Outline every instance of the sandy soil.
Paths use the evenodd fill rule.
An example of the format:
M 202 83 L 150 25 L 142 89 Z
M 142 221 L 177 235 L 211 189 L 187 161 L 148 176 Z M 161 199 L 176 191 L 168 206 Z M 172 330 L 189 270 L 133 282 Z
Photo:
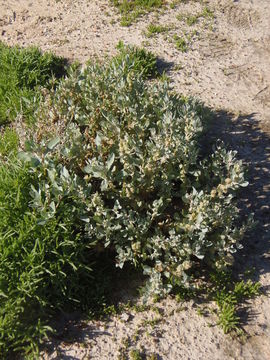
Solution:
M 254 280 L 260 280 L 265 293 L 248 304 L 248 319 L 243 325 L 248 338 L 241 342 L 224 335 L 218 326 L 208 326 L 215 323 L 214 315 L 209 312 L 207 317 L 199 316 L 198 311 L 204 305 L 191 302 L 179 305 L 171 299 L 156 304 L 164 313 L 153 327 L 145 323 L 145 319 L 157 319 L 157 314 L 150 310 L 137 314 L 130 311 L 119 317 L 112 317 L 106 322 L 92 322 L 88 323 L 70 322 L 66 329 L 68 333 L 66 341 L 57 341 L 51 353 L 43 356 L 50 359 L 118 359 L 122 349 L 142 349 L 146 354 L 157 353 L 159 359 L 210 359 L 245 359 L 270 360 L 270 300 L 268 294 L 270 283 L 270 97 L 270 7 L 269 0 L 209 0 L 207 6 L 213 11 L 214 17 L 202 15 L 194 26 L 187 25 L 184 15 L 179 21 L 179 14 L 202 14 L 205 4 L 194 1 L 178 4 L 176 8 L 149 15 L 127 29 L 119 25 L 119 18 L 105 0 L 80 0 L 74 1 L 32 0 L 0 1 L 0 40 L 12 45 L 17 44 L 24 46 L 37 45 L 43 50 L 50 50 L 71 60 L 77 59 L 82 62 L 94 57 L 101 58 L 116 52 L 115 47 L 118 41 L 147 47 L 159 56 L 161 66 L 167 69 L 176 91 L 199 98 L 216 111 L 216 120 L 212 135 L 224 138 L 230 147 L 238 149 L 239 155 L 249 167 L 250 188 L 242 194 L 241 201 L 243 212 L 253 210 L 259 223 L 255 232 L 246 239 L 244 251 L 237 256 L 237 268 L 240 272 L 255 266 Z M 151 38 L 145 37 L 146 27 L 151 22 L 169 26 L 168 32 Z M 174 42 L 174 35 L 183 36 L 188 40 L 188 51 L 184 53 L 177 49 Z

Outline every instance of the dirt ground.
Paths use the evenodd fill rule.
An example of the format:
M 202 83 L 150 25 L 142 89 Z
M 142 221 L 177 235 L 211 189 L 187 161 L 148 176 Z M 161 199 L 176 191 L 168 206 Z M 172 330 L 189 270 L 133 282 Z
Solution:
M 258 222 L 257 230 L 245 240 L 244 249 L 236 259 L 237 269 L 241 272 L 252 267 L 256 268 L 253 279 L 261 282 L 264 295 L 249 302 L 244 327 L 246 338 L 240 341 L 227 336 L 216 326 L 208 326 L 215 323 L 214 315 L 209 313 L 207 317 L 200 316 L 198 309 L 203 305 L 190 302 L 180 306 L 170 298 L 157 304 L 163 313 L 162 320 L 151 328 L 144 320 L 155 319 L 156 315 L 152 310 L 136 314 L 131 311 L 119 317 L 115 316 L 106 322 L 89 322 L 82 327 L 78 322 L 71 322 L 68 328 L 68 340 L 55 342 L 51 353 L 42 356 L 47 359 L 120 359 L 121 348 L 126 347 L 129 337 L 130 347 L 140 349 L 146 354 L 157 353 L 158 359 L 185 360 L 245 359 L 270 360 L 270 300 L 269 296 L 270 280 L 270 5 L 269 0 L 236 0 L 182 1 L 173 8 L 147 15 L 130 27 L 120 27 L 119 17 L 106 0 L 64 0 L 60 1 L 48 0 L 0 0 L 0 40 L 10 45 L 18 44 L 22 46 L 37 45 L 44 51 L 50 50 L 69 59 L 84 62 L 91 58 L 101 58 L 116 52 L 115 48 L 120 39 L 127 44 L 142 45 L 158 55 L 160 66 L 166 69 L 176 91 L 186 95 L 196 96 L 217 113 L 212 136 L 222 137 L 230 147 L 238 150 L 239 156 L 249 167 L 250 186 L 242 195 L 241 202 L 243 211 L 253 211 Z M 146 37 L 147 26 L 151 23 L 167 26 L 167 30 L 152 37 Z M 177 36 L 186 39 L 187 51 L 183 52 L 177 48 Z M 198 15 L 194 24 L 187 25 L 188 15 Z M 206 6 L 211 11 L 205 11 Z

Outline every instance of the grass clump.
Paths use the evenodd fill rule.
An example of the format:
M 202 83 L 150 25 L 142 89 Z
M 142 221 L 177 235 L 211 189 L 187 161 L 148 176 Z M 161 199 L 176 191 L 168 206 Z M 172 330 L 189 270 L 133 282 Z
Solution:
M 212 273 L 211 278 L 211 282 L 213 286 L 211 293 L 211 297 L 216 303 L 218 307 L 218 313 L 217 311 L 218 319 L 217 324 L 221 326 L 225 333 L 229 333 L 234 332 L 239 335 L 242 335 L 243 331 L 241 328 L 241 319 L 238 315 L 238 311 L 241 306 L 245 301 L 247 299 L 249 299 L 259 295 L 261 285 L 257 282 L 255 283 L 250 280 L 233 281 L 231 273 L 222 271 L 220 272 Z
M 152 37 L 156 35 L 157 34 L 165 33 L 168 32 L 169 28 L 168 26 L 165 26 L 153 24 L 149 24 L 146 29 L 146 36 L 148 37 Z
M 214 18 L 214 13 L 210 8 L 206 6 L 206 8 L 205 6 L 201 14 L 201 17 L 212 19 Z
M 48 91 L 35 115 L 35 126 L 27 130 L 26 143 L 19 145 L 24 149 L 18 154 L 9 154 L 0 164 L 0 295 L 2 299 L 0 314 L 0 352 L 3 357 L 9 352 L 36 350 L 46 334 L 51 331 L 49 320 L 61 310 L 69 307 L 93 309 L 100 300 L 96 294 L 103 286 L 105 274 L 109 258 L 119 270 L 131 265 L 143 272 L 147 279 L 144 289 L 146 296 L 162 297 L 170 292 L 175 284 L 190 284 L 194 269 L 204 264 L 212 268 L 226 267 L 250 224 L 240 225 L 235 195 L 242 186 L 247 186 L 242 165 L 233 151 L 228 151 L 218 142 L 211 153 L 201 151 L 201 139 L 207 128 L 208 118 L 202 105 L 193 99 L 185 99 L 170 92 L 169 85 L 165 83 L 150 83 L 144 80 L 152 74 L 154 59 L 143 52 L 127 49 L 120 45 L 120 56 L 103 64 L 91 63 L 83 69 L 74 66 L 70 70 L 68 76 Z
M 37 87 L 46 85 L 52 76 L 59 77 L 63 75 L 64 71 L 64 59 L 55 56 L 49 53 L 42 54 L 37 48 L 33 48 L 22 49 L 18 47 L 10 47 L 0 42 L 0 124 L 11 121 L 16 117 L 18 113 L 23 113 L 26 118 L 31 115 L 36 107 L 36 103 L 34 99 L 39 97 Z
M 143 358 L 140 351 L 136 349 L 132 349 L 129 353 L 129 356 L 131 360 L 142 360 Z
M 187 52 L 188 48 L 188 45 L 185 39 L 184 38 L 177 35 L 174 35 L 173 37 L 175 44 L 176 48 L 182 52 Z
M 89 303 L 89 290 L 91 278 L 91 262 L 89 258 L 89 242 L 83 238 L 80 225 L 76 226 L 75 219 L 79 205 L 74 202 L 72 186 L 78 186 L 67 178 L 63 179 L 64 173 L 59 169 L 55 169 L 54 180 L 59 183 L 62 175 L 62 196 L 66 198 L 54 207 L 55 200 L 59 195 L 55 194 L 48 205 L 44 197 L 45 184 L 50 187 L 46 179 L 44 168 L 34 172 L 29 165 L 13 160 L 0 166 L 0 213 L 1 217 L 0 232 L 0 295 L 1 299 L 0 320 L 0 354 L 3 359 L 9 354 L 22 350 L 26 353 L 36 352 L 41 339 L 51 330 L 48 324 L 51 317 L 57 310 Z M 46 189 L 53 195 L 52 187 Z
M 130 25 L 140 17 L 146 13 L 155 9 L 162 7 L 165 2 L 164 0 L 135 0 L 131 1 L 127 0 L 111 0 L 111 3 L 117 8 L 121 15 L 121 25 L 124 26 L 128 26 Z
M 127 72 L 131 72 L 140 74 L 144 78 L 149 78 L 158 76 L 157 60 L 156 56 L 151 52 L 144 49 L 129 45 L 125 45 L 121 40 L 117 46 L 119 54 L 113 58 L 112 62 L 115 66 L 120 65 L 124 62 L 129 65 L 126 69 Z
M 192 26 L 198 23 L 200 19 L 213 19 L 214 17 L 214 12 L 206 6 L 203 9 L 200 13 L 196 14 L 192 14 L 188 13 L 187 14 L 179 13 L 176 17 L 176 19 L 180 21 L 184 21 L 188 26 Z
M 191 26 L 197 23 L 199 18 L 198 16 L 194 15 L 189 15 L 188 17 L 187 15 L 186 21 L 187 25 Z
M 7 127 L 7 128 L 4 129 L 0 135 L 0 157 L 2 157 L 2 158 L 10 156 L 11 153 L 16 153 L 18 149 L 19 143 L 19 138 L 16 132 L 12 129 Z

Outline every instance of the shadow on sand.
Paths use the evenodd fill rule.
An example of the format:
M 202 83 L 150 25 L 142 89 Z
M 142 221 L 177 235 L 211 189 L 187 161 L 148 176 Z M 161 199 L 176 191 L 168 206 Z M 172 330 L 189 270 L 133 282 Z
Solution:
M 239 205 L 243 218 L 252 211 L 257 224 L 255 229 L 245 237 L 243 244 L 245 248 L 236 255 L 235 269 L 238 273 L 254 267 L 254 280 L 259 280 L 260 275 L 266 273 L 270 273 L 270 263 L 269 259 L 270 255 L 270 136 L 261 130 L 259 121 L 256 118 L 256 114 L 252 114 L 236 117 L 224 111 L 220 111 L 216 113 L 215 120 L 209 135 L 212 137 L 220 138 L 226 143 L 227 148 L 238 151 L 238 156 L 246 166 L 247 170 L 247 177 L 249 182 L 249 186 L 241 191 Z

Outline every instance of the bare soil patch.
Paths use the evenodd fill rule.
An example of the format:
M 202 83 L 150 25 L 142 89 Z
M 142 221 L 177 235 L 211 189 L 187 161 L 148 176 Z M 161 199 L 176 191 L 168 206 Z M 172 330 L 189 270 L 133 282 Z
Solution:
M 185 303 L 182 310 L 171 298 L 158 304 L 163 313 L 162 320 L 152 327 L 145 324 L 145 320 L 156 319 L 156 314 L 147 311 L 137 314 L 131 312 L 124 318 L 112 317 L 106 322 L 89 322 L 81 328 L 77 322 L 71 322 L 66 328 L 66 338 L 73 341 L 56 341 L 52 353 L 43 357 L 53 359 L 117 359 L 128 337 L 139 348 L 143 348 L 146 354 L 157 353 L 160 359 L 248 359 L 265 360 L 270 359 L 270 300 L 268 294 L 270 283 L 270 124 L 270 11 L 269 0 L 211 0 L 204 4 L 194 1 L 180 3 L 174 8 L 149 14 L 128 28 L 119 26 L 118 16 L 105 0 L 56 1 L 52 0 L 22 0 L 18 1 L 6 0 L 0 2 L 0 40 L 10 45 L 17 44 L 21 46 L 37 45 L 44 51 L 50 50 L 69 59 L 84 62 L 91 58 L 102 58 L 116 52 L 116 46 L 120 39 L 127 43 L 146 47 L 156 53 L 166 66 L 175 90 L 185 95 L 196 96 L 217 112 L 212 136 L 222 137 L 233 148 L 239 150 L 239 155 L 249 167 L 250 188 L 241 195 L 243 212 L 252 210 L 258 222 L 256 230 L 246 241 L 245 249 L 237 258 L 237 267 L 240 272 L 255 266 L 254 280 L 262 282 L 264 294 L 250 303 L 249 317 L 244 326 L 248 337 L 241 342 L 224 335 L 217 326 L 209 327 L 209 323 L 214 323 L 214 315 L 209 313 L 207 317 L 199 316 L 198 310 L 202 305 L 191 302 Z M 168 26 L 168 31 L 150 38 L 145 35 L 149 22 Z M 202 14 L 206 5 L 211 10 L 213 16 L 201 15 L 193 26 L 186 23 L 186 16 Z M 175 42 L 175 35 L 184 38 L 188 47 L 187 53 L 178 49 Z

